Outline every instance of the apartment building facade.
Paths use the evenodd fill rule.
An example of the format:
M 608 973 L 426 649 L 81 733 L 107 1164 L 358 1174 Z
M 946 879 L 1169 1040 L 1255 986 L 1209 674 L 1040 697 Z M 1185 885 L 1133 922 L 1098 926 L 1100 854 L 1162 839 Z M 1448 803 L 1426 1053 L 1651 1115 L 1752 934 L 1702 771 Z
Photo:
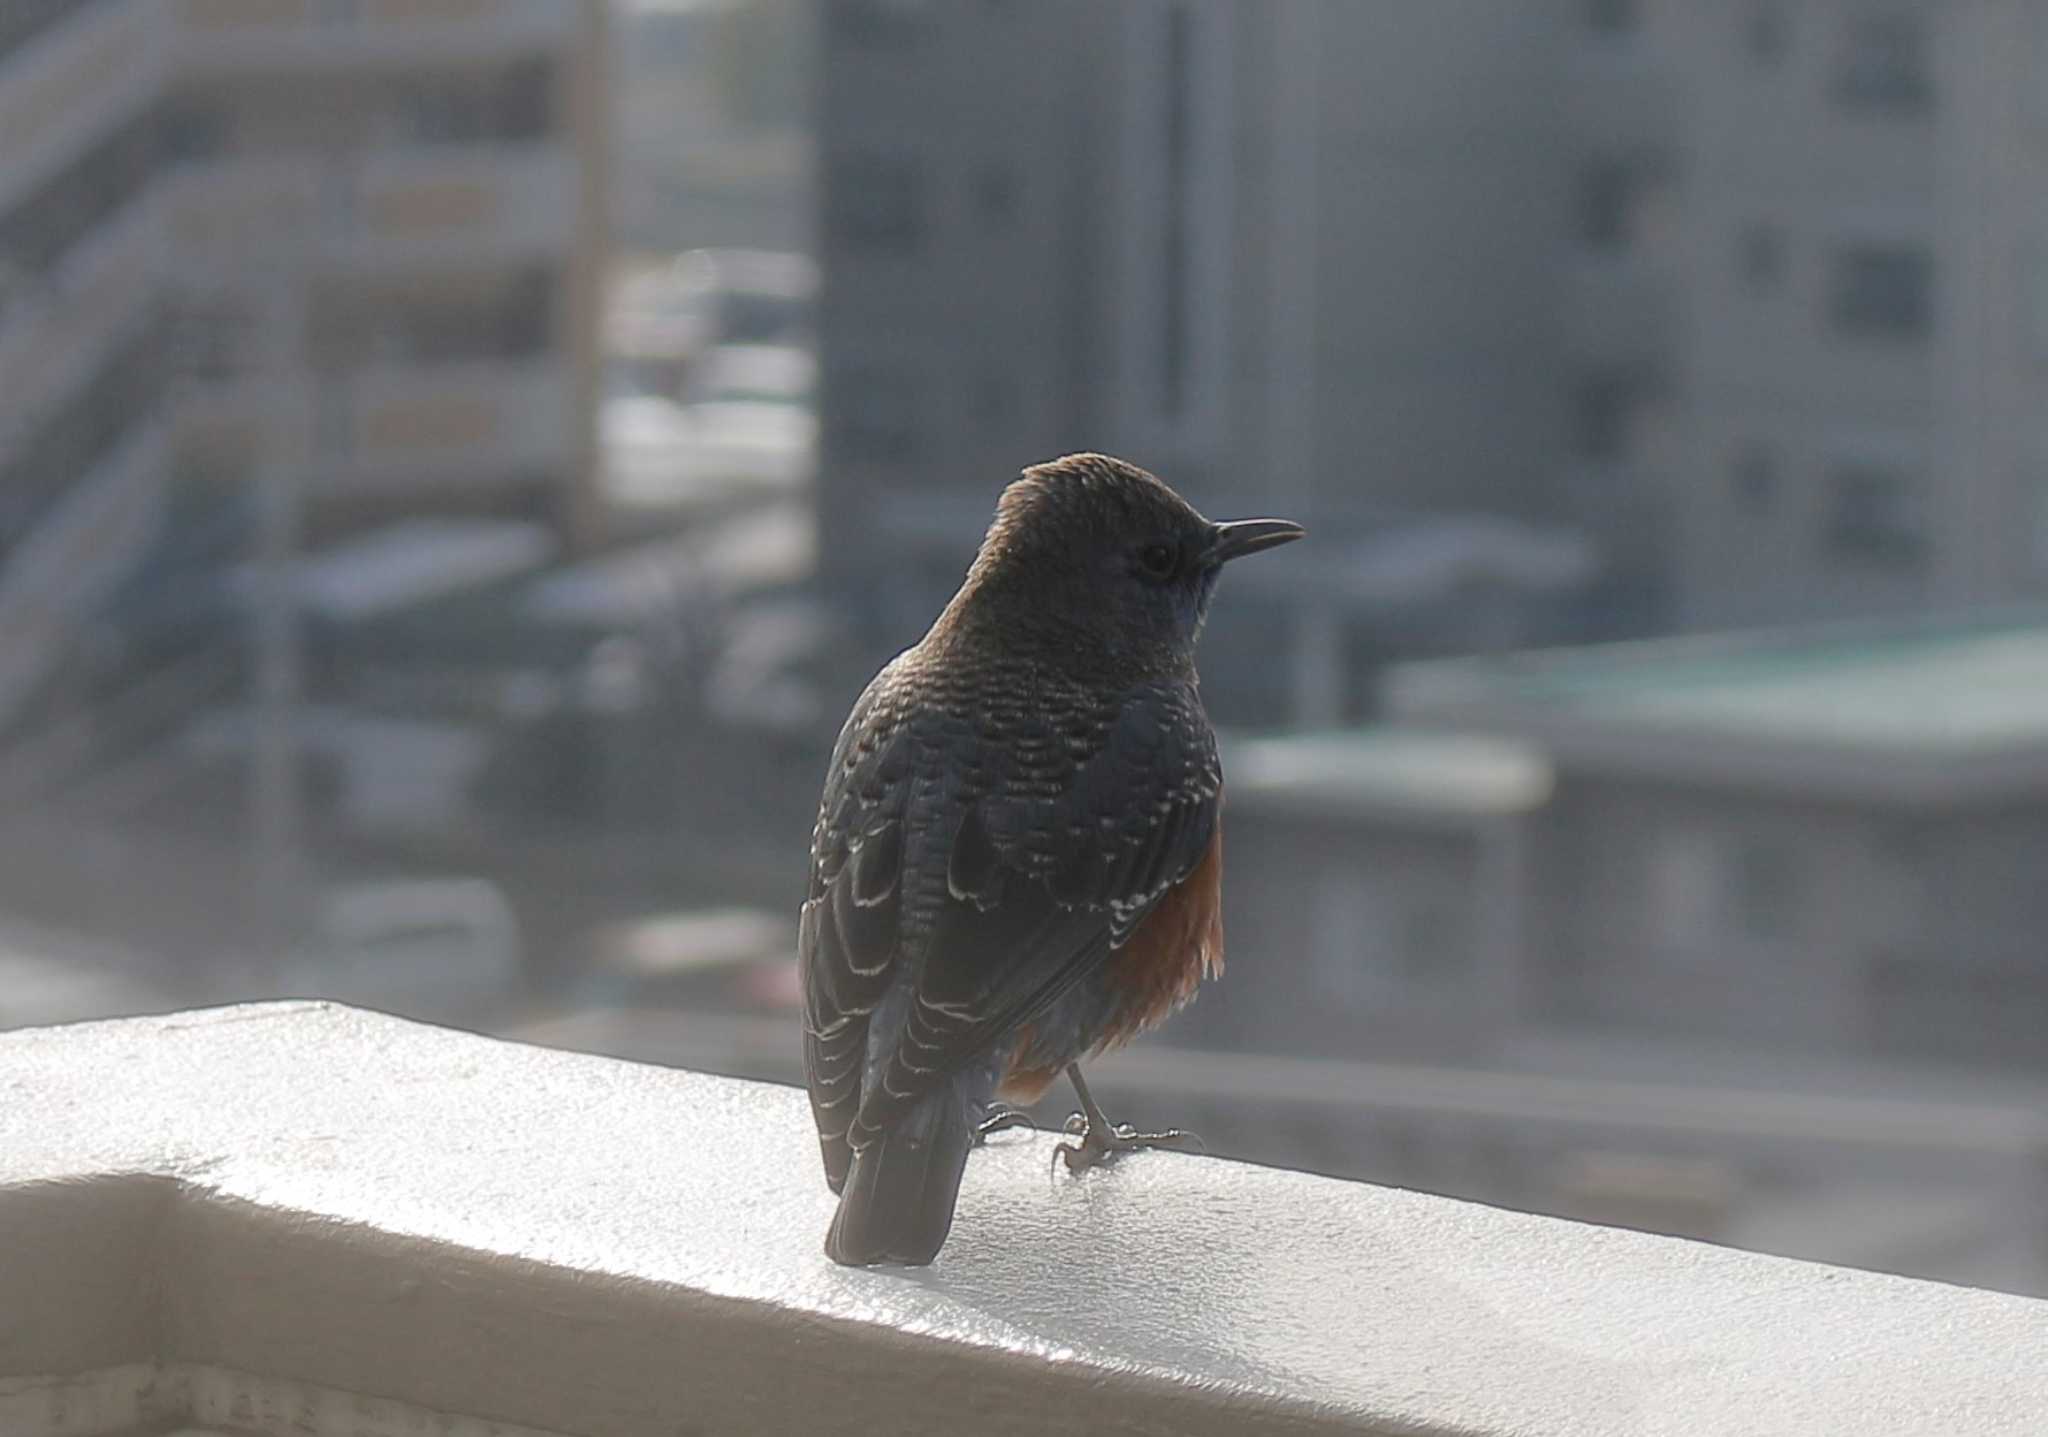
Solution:
M 2048 163 L 2048 7 L 2037 0 L 1768 0 L 1714 7 L 1673 0 L 1553 0 L 1545 4 L 1148 0 L 1128 5 L 956 6 L 828 0 L 820 41 L 824 530 L 842 588 L 885 634 L 911 636 L 952 581 L 997 488 L 1021 463 L 1077 445 L 1128 450 L 1204 498 L 1302 514 L 1323 552 L 1243 576 L 1216 623 L 1217 653 L 1281 650 L 1294 715 L 1332 722 L 1363 630 L 1391 649 L 1383 616 L 1418 611 L 1417 589 L 1375 582 L 1371 536 L 1389 514 L 1472 511 L 1565 525 L 1596 543 L 1602 578 L 1578 620 L 1586 637 L 1866 615 L 2037 594 L 2048 579 L 2048 438 L 2042 427 L 2044 244 L 2035 205 Z M 1444 637 L 1475 646 L 1528 639 L 1512 622 Z M 1467 563 L 1469 591 L 1528 569 Z
M 0 35 L 0 436 L 0 705 L 32 685 L 76 618 L 108 591 L 149 538 L 172 491 L 240 491 L 280 475 L 300 499 L 308 534 L 392 509 L 452 508 L 546 518 L 573 534 L 586 522 L 594 437 L 595 349 L 607 135 L 601 87 L 603 5 L 588 0 L 322 6 L 306 0 L 76 0 L 11 7 Z
M 1943 1063 L 1996 1073 L 2048 1066 L 2047 908 L 2037 876 L 2048 861 L 2048 714 L 2040 678 L 2048 662 L 2048 619 L 2030 609 L 1953 619 L 1860 624 L 1414 665 L 1391 674 L 1388 709 L 1404 723 L 1528 743 L 1556 767 L 1556 792 L 1531 836 L 1524 989 L 1531 1021 L 1643 1033 L 1815 1058 Z
M 2048 167 L 2048 9 L 2033 0 L 1973 0 L 1967 4 L 1781 0 L 1711 8 L 1667 0 L 1588 0 L 1578 108 L 1591 118 L 1574 183 L 1579 270 L 1598 288 L 1634 286 L 1640 350 L 1593 357 L 1572 376 L 1573 447 L 1586 505 L 1644 503 L 1656 507 L 1682 626 L 1696 629 L 1887 613 L 2039 595 L 2048 581 L 2042 405 L 2044 254 L 2037 195 Z
M 1217 704 L 1268 721 L 1292 711 L 1332 721 L 1355 695 L 1350 650 L 1374 615 L 1427 609 L 1459 564 L 1514 590 L 1524 533 L 1417 563 L 1375 547 L 1390 526 L 1423 511 L 1554 520 L 1558 494 L 1543 456 L 1561 447 L 1562 305 L 1551 275 L 1566 255 L 1560 59 L 1571 28 L 1552 6 L 1198 0 L 958 6 L 831 0 L 820 33 L 821 502 L 827 577 L 867 629 L 855 647 L 867 663 L 916 634 L 956 582 L 1000 487 L 1024 465 L 1076 447 L 1111 449 L 1148 463 L 1204 507 L 1292 513 L 1310 523 L 1324 554 L 1237 577 L 1211 628 L 1209 677 Z M 1255 682 L 1236 680 L 1279 634 L 1282 663 Z

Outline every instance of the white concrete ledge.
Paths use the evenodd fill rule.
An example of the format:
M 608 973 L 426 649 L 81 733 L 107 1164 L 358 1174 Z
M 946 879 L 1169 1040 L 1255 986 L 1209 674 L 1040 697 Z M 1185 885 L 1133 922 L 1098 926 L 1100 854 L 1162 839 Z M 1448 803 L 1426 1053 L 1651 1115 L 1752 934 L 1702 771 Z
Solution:
M 1049 1170 L 1049 1138 L 1002 1139 L 972 1162 L 952 1242 L 935 1268 L 912 1273 L 836 1269 L 819 1249 L 830 1210 L 802 1097 L 793 1091 L 506 1044 L 324 1005 L 283 1004 L 0 1035 L 0 1429 L 14 1437 L 218 1424 L 277 1434 L 512 1430 L 603 1437 L 733 1433 L 1212 1432 L 1543 1434 L 2037 1434 L 2048 1430 L 2048 1303 L 1822 1267 L 1196 1157 L 1148 1153 L 1077 1180 Z

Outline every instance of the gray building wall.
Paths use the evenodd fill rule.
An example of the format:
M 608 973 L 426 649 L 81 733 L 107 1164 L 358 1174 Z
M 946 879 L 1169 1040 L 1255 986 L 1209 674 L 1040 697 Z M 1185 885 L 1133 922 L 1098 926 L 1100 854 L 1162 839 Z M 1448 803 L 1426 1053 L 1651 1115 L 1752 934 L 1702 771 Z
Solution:
M 1694 628 L 1881 612 L 2038 594 L 2044 581 L 2041 379 L 2041 212 L 2030 200 L 2048 178 L 2040 84 L 2048 49 L 2048 8 L 2032 0 L 1877 5 L 1864 0 L 1807 0 L 1764 7 L 1671 7 L 1662 43 L 1685 63 L 1683 400 L 1689 439 L 1667 474 L 1674 505 L 1683 618 Z M 1851 315 L 1858 250 L 1922 268 L 1923 279 L 1894 283 L 1870 275 L 1866 296 L 1898 323 L 1857 323 Z M 1775 40 L 1758 43 L 1754 14 L 1773 14 Z
M 1798 1054 L 1961 1061 L 1981 1068 L 2048 1063 L 2048 973 L 2041 960 L 2048 905 L 2037 876 L 2048 867 L 2048 818 L 2039 810 L 1929 812 L 1568 771 L 1532 842 L 1532 951 L 1527 986 L 1538 1021 L 1776 1047 Z
M 1024 465 L 1077 447 L 1119 451 L 1161 472 L 1204 508 L 1288 511 L 1333 537 L 1349 522 L 1414 509 L 1479 508 L 1528 515 L 1555 512 L 1564 298 L 1551 280 L 1564 246 L 1566 151 L 1560 54 L 1569 33 L 1568 6 L 1502 7 L 1487 0 L 1238 3 L 1222 0 L 906 7 L 841 0 L 825 5 L 819 54 L 823 563 L 856 633 L 849 667 L 869 666 L 916 637 L 958 579 L 1001 488 Z M 1271 632 L 1289 602 L 1279 596 L 1218 623 Z M 1227 708 L 1234 666 L 1221 660 L 1211 680 Z
M 1510 1021 L 1518 936 L 1505 921 L 1520 897 L 1501 864 L 1503 846 L 1514 842 L 1513 820 L 1442 821 L 1361 807 L 1338 813 L 1233 794 L 1228 807 L 1225 891 L 1227 965 L 1224 979 L 1166 1031 L 1167 1041 L 1198 1047 L 1356 1059 L 1477 1054 L 1493 1047 Z
M 1774 0 L 1746 5 L 1384 0 L 1137 0 L 1121 5 L 896 6 L 841 0 L 827 6 L 822 63 L 826 547 L 871 659 L 914 637 L 958 575 L 997 489 L 1020 465 L 1075 446 L 1120 450 L 1160 470 L 1194 497 L 1296 513 L 1332 540 L 1362 516 L 1463 507 L 1566 520 L 1599 536 L 1609 560 L 1608 631 L 1740 625 L 2026 595 L 2048 586 L 2048 222 L 2032 199 L 2048 182 L 2048 5 L 2039 0 Z M 832 226 L 835 152 L 907 158 L 922 220 L 904 252 L 852 243 Z M 1235 703 L 1242 634 L 1306 633 L 1305 600 L 1275 591 L 1218 612 L 1218 699 Z M 977 206 L 992 171 L 1014 175 L 1014 208 Z M 862 411 L 889 416 L 901 442 L 871 443 Z

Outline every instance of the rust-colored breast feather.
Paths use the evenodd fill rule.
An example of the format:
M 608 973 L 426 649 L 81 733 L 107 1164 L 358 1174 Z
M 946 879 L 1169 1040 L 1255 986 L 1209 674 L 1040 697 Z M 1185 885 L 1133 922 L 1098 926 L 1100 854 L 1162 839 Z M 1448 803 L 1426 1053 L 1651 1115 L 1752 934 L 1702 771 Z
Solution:
M 1157 1025 L 1193 998 L 1201 982 L 1222 972 L 1224 954 L 1221 901 L 1222 839 L 1220 818 L 1202 859 L 1186 878 L 1167 892 L 1110 961 L 1102 979 L 1120 1000 L 1116 1022 L 1089 1045 L 1093 1055 L 1122 1044 Z M 1027 1106 L 1038 1101 L 1063 1072 L 1063 1065 L 1036 1066 L 1016 1061 L 1004 1076 L 998 1094 L 1004 1101 Z M 1018 1035 L 1017 1052 L 1021 1055 L 1031 1049 L 1032 1031 L 1028 1025 Z
M 1165 893 L 1109 964 L 1105 978 L 1123 999 L 1118 1022 L 1097 1041 L 1096 1052 L 1120 1045 L 1159 1024 L 1192 999 L 1202 982 L 1222 972 L 1224 956 L 1221 891 L 1222 869 L 1222 826 L 1219 814 L 1205 855 L 1187 877 Z

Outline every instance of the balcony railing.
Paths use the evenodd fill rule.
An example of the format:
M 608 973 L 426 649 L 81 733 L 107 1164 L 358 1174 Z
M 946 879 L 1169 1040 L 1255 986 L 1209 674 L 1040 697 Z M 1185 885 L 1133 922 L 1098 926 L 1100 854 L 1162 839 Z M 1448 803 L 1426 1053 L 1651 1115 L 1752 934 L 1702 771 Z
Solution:
M 92 608 L 115 588 L 155 533 L 162 513 L 166 474 L 164 425 L 150 420 L 70 487 L 30 534 L 11 551 L 0 571 L 0 722 L 6 722 L 49 671 Z
M 299 426 L 313 488 L 328 493 L 361 493 L 422 484 L 502 483 L 562 473 L 572 463 L 576 437 L 571 374 L 559 360 L 545 358 L 424 365 L 386 364 L 338 376 L 279 378 L 253 375 L 195 389 L 178 410 L 180 448 L 196 454 L 266 454 L 287 426 Z
M 20 430 L 33 428 L 48 408 L 73 391 L 135 327 L 137 320 L 157 297 L 163 268 L 161 191 L 151 189 L 133 198 L 118 214 L 65 254 L 54 269 L 18 290 L 14 301 L 0 308 L 0 404 L 0 449 Z
M 62 165 L 112 123 L 154 101 L 158 91 L 164 45 L 164 8 L 150 0 L 125 0 L 76 7 L 75 13 L 50 21 L 22 44 L 0 51 L 0 136 L 5 136 L 7 165 L 0 167 L 0 210 Z M 0 6 L 0 32 L 11 23 L 13 6 Z M 108 83 L 108 76 L 121 76 L 119 83 Z
M 410 1430 L 627 1437 L 701 1433 L 1163 1431 L 1210 1433 L 1599 1434 L 2039 1434 L 2048 1417 L 2048 1303 L 1790 1261 L 1195 1156 L 1149 1153 L 1077 1178 L 1049 1171 L 1051 1137 L 1011 1134 L 973 1158 L 952 1239 L 937 1265 L 917 1272 L 837 1269 L 819 1251 L 829 1211 L 805 1101 L 795 1091 L 507 1044 L 321 1004 L 279 1004 L 0 1035 L 0 1429 L 13 1437 L 81 1437 L 192 1425 L 301 1437 Z
M 577 200 L 574 161 L 556 144 L 403 150 L 323 163 L 297 158 L 231 160 L 190 169 L 171 182 L 170 239 L 190 265 L 233 272 L 252 246 L 260 246 L 267 260 L 288 254 L 325 267 L 367 269 L 441 262 L 507 261 L 554 256 L 573 243 Z
M 182 62 L 188 68 L 231 68 L 245 64 L 326 66 L 441 60 L 468 62 L 558 46 L 587 21 L 588 0 L 175 0 Z

